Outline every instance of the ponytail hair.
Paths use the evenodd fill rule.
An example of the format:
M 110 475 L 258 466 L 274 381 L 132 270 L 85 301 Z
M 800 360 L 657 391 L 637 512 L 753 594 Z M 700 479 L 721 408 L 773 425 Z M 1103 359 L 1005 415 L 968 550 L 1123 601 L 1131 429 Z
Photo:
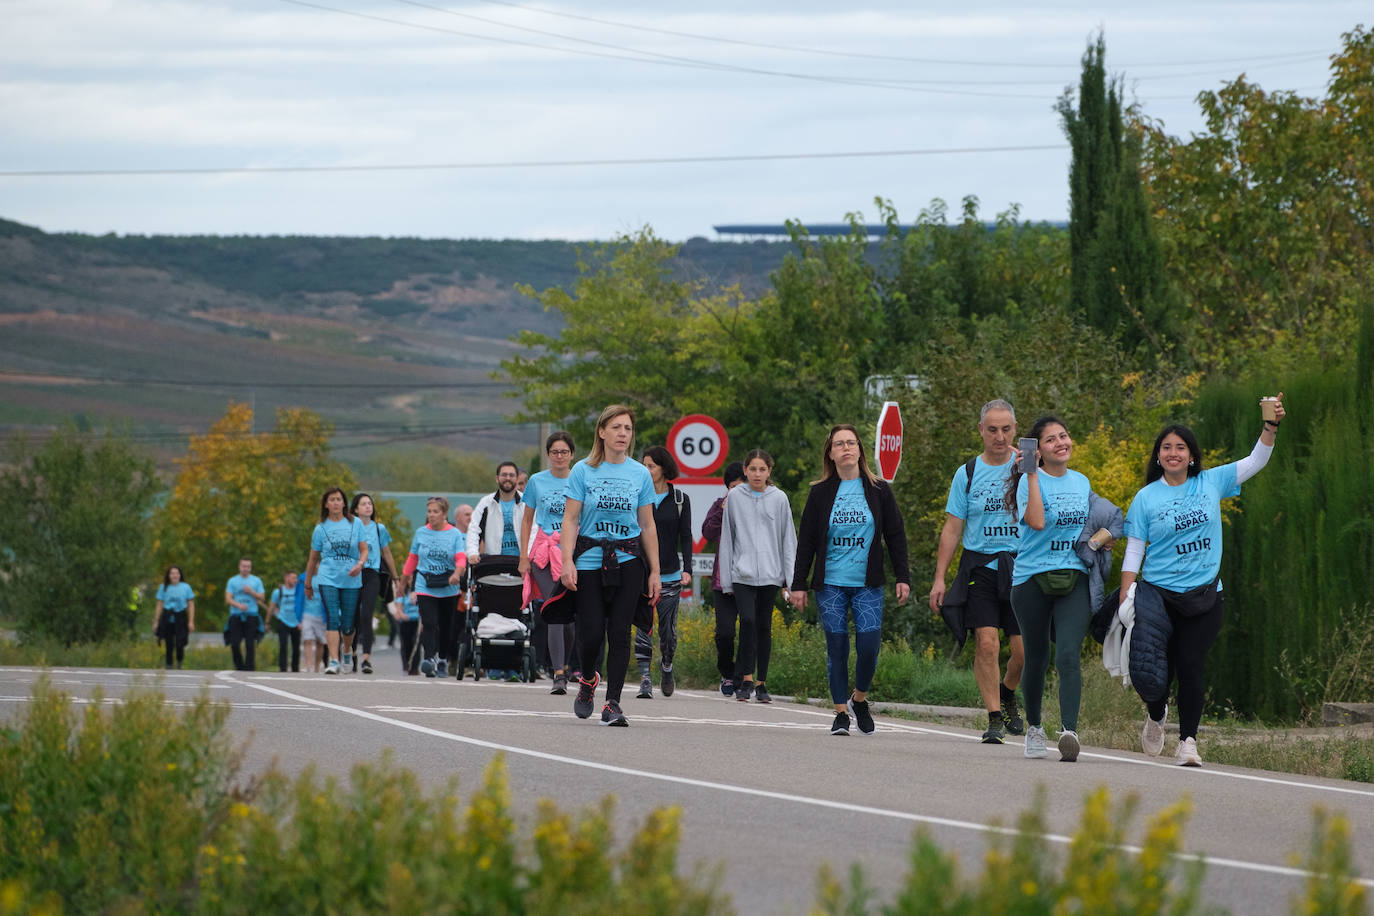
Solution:
M 1017 513 L 1017 501 L 1016 497 L 1020 479 L 1024 475 L 1021 469 L 1021 460 L 1016 460 L 1012 468 L 1004 495 L 1004 508 L 1015 517 Z M 1039 441 L 1046 427 L 1052 424 L 1056 424 L 1067 428 L 1061 419 L 1053 414 L 1042 416 L 1035 421 L 1029 431 L 1028 438 L 1033 438 Z M 1043 464 L 1039 459 L 1036 466 Z

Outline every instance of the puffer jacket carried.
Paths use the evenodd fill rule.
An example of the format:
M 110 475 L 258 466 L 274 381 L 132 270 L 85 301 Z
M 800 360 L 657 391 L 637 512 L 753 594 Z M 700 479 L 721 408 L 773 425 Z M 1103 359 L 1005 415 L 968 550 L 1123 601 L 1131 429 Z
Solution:
M 1172 624 L 1158 589 L 1141 580 L 1137 580 L 1134 607 L 1134 623 L 1129 650 L 1129 670 L 1130 680 L 1140 697 L 1147 703 L 1165 699 L 1169 689 L 1168 647 L 1172 632 Z

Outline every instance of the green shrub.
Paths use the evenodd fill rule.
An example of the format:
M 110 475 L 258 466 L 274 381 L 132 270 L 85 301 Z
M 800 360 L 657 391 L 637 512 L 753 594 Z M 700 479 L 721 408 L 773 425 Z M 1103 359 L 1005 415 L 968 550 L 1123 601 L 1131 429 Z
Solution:
M 162 645 L 151 639 L 117 639 L 100 642 L 87 642 L 64 645 L 59 641 L 46 638 L 37 638 L 18 643 L 0 639 L 0 665 L 13 666 L 48 667 L 59 666 L 101 668 L 162 669 L 165 663 L 165 652 Z M 188 646 L 185 651 L 183 668 L 198 670 L 222 670 L 232 666 L 230 650 L 222 646 L 204 647 Z M 268 649 L 275 664 L 275 644 Z M 270 644 L 265 640 L 259 647 L 260 651 Z

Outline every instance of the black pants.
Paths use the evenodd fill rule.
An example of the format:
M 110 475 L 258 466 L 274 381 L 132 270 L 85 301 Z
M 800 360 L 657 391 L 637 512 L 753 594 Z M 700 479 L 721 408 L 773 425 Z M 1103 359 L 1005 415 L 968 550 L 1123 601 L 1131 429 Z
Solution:
M 715 615 L 715 625 L 714 634 L 717 653 L 717 665 L 718 671 L 723 679 L 733 679 L 735 675 L 735 633 L 738 614 L 734 594 L 727 595 L 720 590 L 712 590 Z
M 424 658 L 439 658 L 441 646 L 447 653 L 447 648 L 452 644 L 458 600 L 458 596 L 436 597 L 420 594 L 417 599 L 420 616 L 422 653 Z
M 170 612 L 165 610 L 161 625 L 165 646 L 165 663 L 167 667 L 171 667 L 175 661 L 178 665 L 183 661 L 185 648 L 189 638 L 189 629 L 188 616 L 186 612 Z
M 766 680 L 771 651 L 771 634 L 773 607 L 779 586 L 757 586 L 734 583 L 734 595 L 739 621 L 739 647 L 735 671 L 736 684 L 752 674 L 759 683 Z
M 259 619 L 256 615 L 248 616 L 233 615 L 228 622 L 228 631 L 233 660 L 236 670 L 245 671 L 255 671 L 255 658 Z
M 1168 684 L 1176 676 L 1178 680 L 1177 696 L 1180 740 L 1196 737 L 1201 717 L 1205 695 L 1203 679 L 1206 654 L 1220 633 L 1223 617 L 1223 596 L 1218 593 L 1214 606 L 1206 613 L 1191 617 L 1181 616 L 1166 599 L 1165 608 L 1174 629 L 1168 645 Z M 1167 690 L 1166 697 L 1147 705 L 1151 717 L 1158 721 L 1166 714 Z
M 418 673 L 419 655 L 415 650 L 420 621 L 407 619 L 398 623 L 393 618 L 393 631 L 399 631 L 401 649 L 400 651 L 403 671 L 413 674 Z
M 657 620 L 657 631 L 660 654 L 660 666 L 662 670 L 672 670 L 677 642 L 676 620 L 681 591 L 680 574 L 676 571 L 671 574 L 676 581 L 663 584 L 658 602 L 654 610 Z M 634 635 L 635 656 L 642 677 L 649 677 L 651 668 L 653 641 L 649 633 L 636 628 Z
M 361 655 L 370 655 L 374 643 L 373 619 L 381 584 L 381 577 L 378 570 L 363 568 L 361 576 L 361 590 L 358 607 L 354 644 L 360 648 Z
M 588 661 L 599 658 L 603 639 L 608 646 L 606 664 L 607 700 L 619 703 L 631 655 L 631 631 L 636 608 L 644 589 L 647 572 L 642 561 L 635 558 L 620 564 L 618 585 L 603 586 L 604 571 L 600 570 L 578 570 L 578 588 L 574 594 L 577 619 L 577 631 L 583 678 L 587 679 L 590 673 L 587 666 Z
M 276 629 L 279 643 L 278 663 L 279 671 L 284 672 L 288 670 L 288 650 L 291 672 L 300 672 L 301 638 L 301 630 L 300 626 L 288 627 L 282 624 L 280 620 L 275 620 L 274 625 Z

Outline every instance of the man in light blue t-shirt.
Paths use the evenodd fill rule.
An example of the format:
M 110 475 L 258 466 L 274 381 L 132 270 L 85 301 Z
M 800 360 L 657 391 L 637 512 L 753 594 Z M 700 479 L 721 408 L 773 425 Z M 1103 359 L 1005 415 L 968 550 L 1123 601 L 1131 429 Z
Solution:
M 973 632 L 975 648 L 974 673 L 990 720 L 983 743 L 1002 744 L 1004 732 L 1020 735 L 1025 727 L 1018 710 L 1015 693 L 1025 661 L 1021 633 L 1010 603 L 1009 570 L 1000 568 L 1007 554 L 1016 555 L 1019 540 L 1017 519 L 1004 505 L 1007 482 L 1013 466 L 1017 424 L 1011 403 L 997 398 L 982 406 L 978 429 L 985 445 L 982 453 L 958 468 L 951 481 L 929 604 L 935 613 L 961 613 L 963 627 Z M 999 678 L 1000 629 L 1007 633 L 1011 651 L 1005 678 Z M 946 575 L 957 547 L 962 544 L 963 552 L 953 587 L 946 593 Z
M 255 652 L 261 624 L 258 603 L 266 601 L 264 586 L 260 578 L 252 574 L 252 560 L 244 556 L 239 562 L 237 575 L 226 581 L 225 598 L 230 615 L 226 629 L 236 670 L 255 671 Z

